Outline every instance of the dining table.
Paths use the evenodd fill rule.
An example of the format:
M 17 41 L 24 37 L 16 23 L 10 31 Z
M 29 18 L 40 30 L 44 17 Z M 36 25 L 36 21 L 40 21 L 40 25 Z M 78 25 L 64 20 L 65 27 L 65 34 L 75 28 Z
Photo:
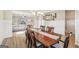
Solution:
M 45 48 L 46 47 L 50 47 L 50 46 L 55 44 L 59 42 L 60 38 L 60 36 L 52 34 L 50 34 L 46 32 L 41 31 L 40 29 L 33 28 L 29 29 L 35 33 L 35 36 L 36 40 L 37 40 L 43 44 Z

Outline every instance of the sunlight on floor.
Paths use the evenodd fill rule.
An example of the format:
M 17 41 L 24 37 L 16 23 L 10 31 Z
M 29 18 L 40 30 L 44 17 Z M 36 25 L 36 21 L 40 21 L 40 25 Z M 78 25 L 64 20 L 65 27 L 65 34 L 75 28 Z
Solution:
M 25 32 L 26 31 L 22 31 L 14 33 L 17 35 L 20 34 L 24 34 Z

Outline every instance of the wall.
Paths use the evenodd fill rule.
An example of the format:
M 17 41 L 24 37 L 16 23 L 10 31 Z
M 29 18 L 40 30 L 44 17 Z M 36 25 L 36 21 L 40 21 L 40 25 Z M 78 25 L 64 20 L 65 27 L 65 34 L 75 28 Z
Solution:
M 79 10 L 76 10 L 75 13 L 75 37 L 76 35 L 75 39 L 76 37 L 75 44 L 78 45 L 79 45 Z
M 36 11 L 34 17 L 33 15 L 34 19 L 33 18 L 34 22 L 34 26 L 36 29 L 39 25 L 38 22 L 39 24 L 37 13 Z
M 0 44 L 1 44 L 4 38 L 11 37 L 12 35 L 12 23 L 11 16 L 12 16 L 10 11 L 0 11 Z
M 59 33 L 64 35 L 65 33 L 65 10 L 55 10 L 57 11 L 53 11 L 57 13 L 57 18 L 53 21 L 46 21 L 42 19 L 44 18 L 40 15 L 39 17 L 35 16 L 34 19 L 34 27 L 39 27 L 41 26 L 39 25 L 50 26 L 54 27 L 54 32 Z M 37 13 L 36 12 L 36 14 L 37 14 Z
M 65 26 L 66 24 L 65 29 L 66 29 L 66 33 L 72 32 L 75 37 L 75 10 L 66 10 L 65 13 Z
M 53 11 L 57 13 L 57 18 L 53 21 L 45 21 L 44 25 L 49 26 L 55 27 L 54 28 L 54 32 L 56 33 L 63 34 L 64 36 L 65 32 L 65 10 L 55 10 L 57 11 Z
M 37 15 L 37 12 L 35 12 L 35 15 L 33 17 L 33 24 L 35 28 L 40 28 L 41 25 L 45 25 L 44 24 L 43 16 L 41 15 Z

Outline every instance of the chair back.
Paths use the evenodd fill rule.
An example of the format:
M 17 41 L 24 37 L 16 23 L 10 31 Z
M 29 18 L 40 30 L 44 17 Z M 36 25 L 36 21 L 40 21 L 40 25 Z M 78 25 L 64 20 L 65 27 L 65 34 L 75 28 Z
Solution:
M 44 31 L 45 33 L 45 26 L 40 25 L 42 26 L 40 26 L 41 31 Z
M 68 48 L 69 42 L 69 37 L 70 36 L 66 37 L 64 44 L 64 48 Z
M 36 43 L 36 39 L 35 34 L 32 30 L 31 33 L 30 32 L 32 43 L 33 47 L 37 48 Z
M 26 33 L 25 31 L 25 34 L 27 39 L 30 39 L 30 31 L 28 29 Z
M 27 28 L 32 28 L 34 26 L 32 25 L 27 25 Z
M 51 27 L 47 26 L 46 31 L 46 32 L 51 33 L 55 32 L 54 31 L 54 27 Z
M 26 33 L 25 31 L 26 39 L 26 43 L 28 48 L 31 48 L 32 46 L 32 41 L 30 33 L 30 30 L 27 29 Z
M 64 44 L 64 48 L 67 48 L 69 43 L 69 40 L 72 36 L 72 32 L 70 32 L 69 34 L 68 32 L 68 37 L 66 39 Z

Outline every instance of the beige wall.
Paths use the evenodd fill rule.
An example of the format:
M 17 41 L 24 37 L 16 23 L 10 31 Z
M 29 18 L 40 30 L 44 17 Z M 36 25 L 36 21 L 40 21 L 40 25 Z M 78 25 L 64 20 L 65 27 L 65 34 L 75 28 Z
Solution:
M 4 11 L 0 10 L 0 20 L 3 20 L 3 12 Z
M 66 10 L 65 13 L 65 30 L 67 33 L 72 32 L 75 36 L 75 11 L 73 10 Z

